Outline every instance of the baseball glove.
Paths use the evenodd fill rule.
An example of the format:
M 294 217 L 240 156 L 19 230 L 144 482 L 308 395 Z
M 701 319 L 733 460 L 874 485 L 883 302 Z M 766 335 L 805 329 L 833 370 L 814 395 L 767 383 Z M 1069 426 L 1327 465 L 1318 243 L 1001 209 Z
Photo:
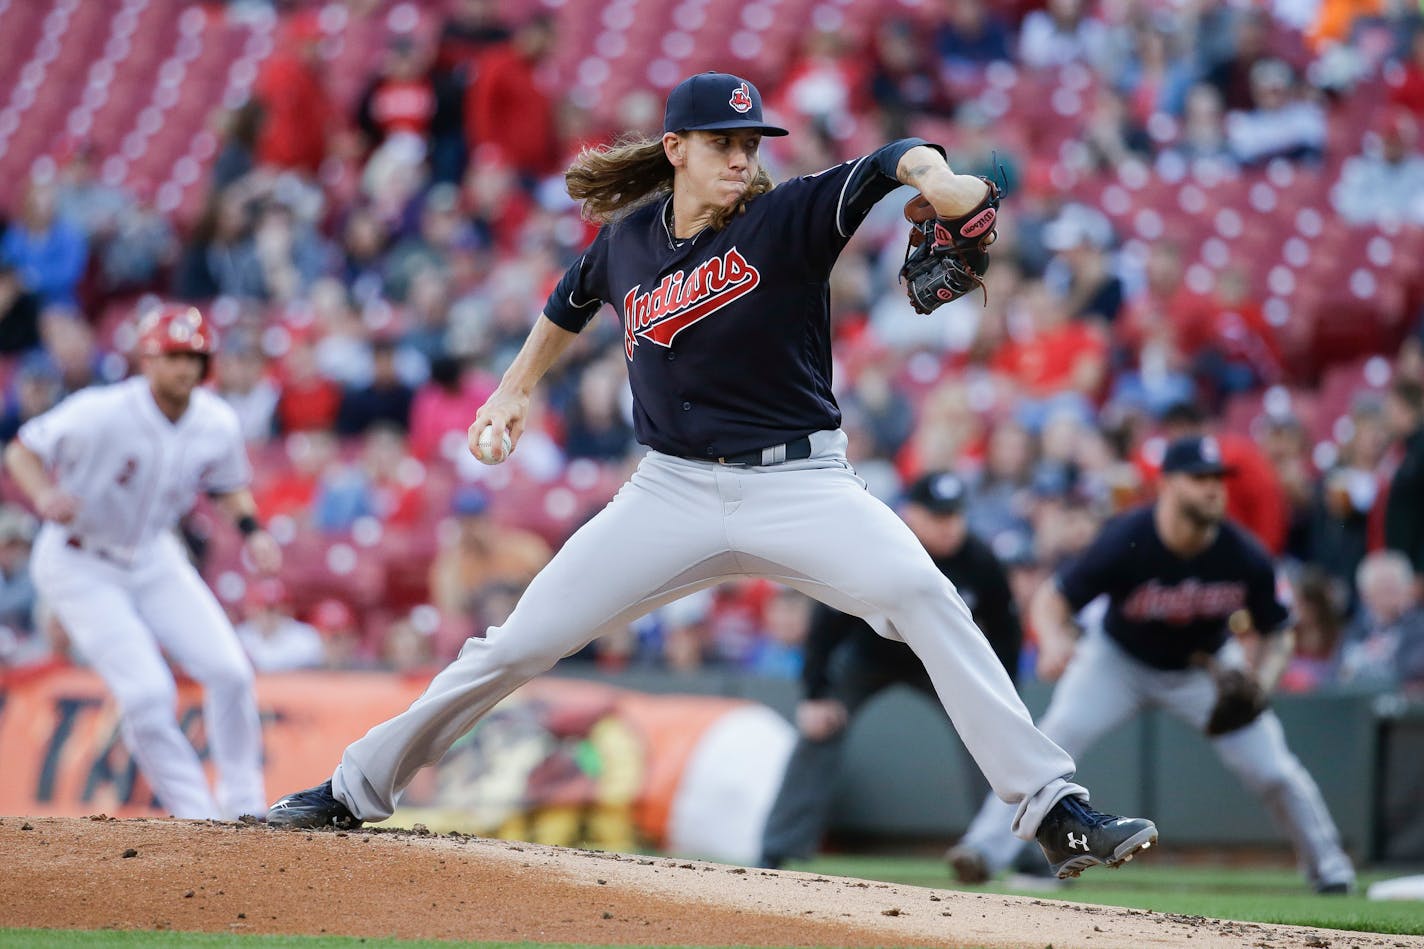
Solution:
M 1217 688 L 1217 698 L 1207 721 L 1206 734 L 1213 737 L 1228 734 L 1248 725 L 1257 719 L 1268 707 L 1268 701 L 1264 691 L 1254 677 L 1247 671 L 1235 668 L 1214 667 L 1210 670 Z
M 970 211 L 953 219 L 940 218 L 930 203 L 922 196 L 917 196 L 906 203 L 904 213 L 911 226 L 906 256 L 899 277 L 905 282 L 908 296 L 916 312 L 926 315 L 944 304 L 983 287 L 983 277 L 989 266 L 988 248 L 995 238 L 1001 192 L 996 183 L 987 178 L 981 178 L 989 187 L 984 199 Z

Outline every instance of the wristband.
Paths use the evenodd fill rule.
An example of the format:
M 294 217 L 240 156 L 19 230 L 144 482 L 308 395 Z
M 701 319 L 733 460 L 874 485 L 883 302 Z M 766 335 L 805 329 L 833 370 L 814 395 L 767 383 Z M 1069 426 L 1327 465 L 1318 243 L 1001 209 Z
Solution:
M 236 520 L 236 526 L 240 533 L 246 538 L 262 529 L 260 524 L 255 516 L 251 514 L 243 514 Z

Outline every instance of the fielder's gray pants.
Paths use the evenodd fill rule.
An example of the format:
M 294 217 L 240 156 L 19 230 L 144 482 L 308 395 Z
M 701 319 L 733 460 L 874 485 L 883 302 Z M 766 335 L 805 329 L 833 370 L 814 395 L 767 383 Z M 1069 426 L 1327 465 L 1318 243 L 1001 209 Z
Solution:
M 1159 671 L 1128 655 L 1105 634 L 1094 631 L 1084 637 L 1052 697 L 1039 727 L 1074 756 L 1084 754 L 1099 738 L 1150 705 L 1161 707 L 1197 731 L 1203 731 L 1217 696 L 1214 681 L 1207 670 Z M 1249 726 L 1210 741 L 1224 765 L 1261 799 L 1269 812 L 1294 845 L 1302 872 L 1311 884 L 1354 882 L 1354 868 L 1341 846 L 1338 831 L 1312 778 L 1286 744 L 1283 729 L 1276 713 L 1268 711 Z M 1009 866 L 1022 844 L 1009 829 L 1015 815 L 992 797 L 987 798 L 961 843 L 982 853 L 992 874 Z M 1218 654 L 1218 660 L 1227 665 L 1244 665 L 1239 645 L 1232 640 Z
M 610 503 L 570 538 L 530 585 L 505 624 L 467 641 L 456 660 L 440 673 L 406 712 L 375 727 L 348 748 L 332 779 L 335 794 L 359 819 L 382 820 L 393 812 L 399 795 L 422 767 L 433 763 L 503 697 L 604 633 L 678 598 L 733 577 L 762 576 L 788 585 L 843 611 L 864 617 L 878 633 L 907 642 L 925 665 L 942 704 L 996 794 L 1012 806 L 1014 830 L 1028 839 L 1059 797 L 1087 792 L 1069 780 L 1075 770 L 1071 757 L 1038 730 L 964 603 L 899 516 L 867 492 L 846 461 L 841 431 L 813 433 L 811 458 L 769 467 L 730 467 L 651 452 Z

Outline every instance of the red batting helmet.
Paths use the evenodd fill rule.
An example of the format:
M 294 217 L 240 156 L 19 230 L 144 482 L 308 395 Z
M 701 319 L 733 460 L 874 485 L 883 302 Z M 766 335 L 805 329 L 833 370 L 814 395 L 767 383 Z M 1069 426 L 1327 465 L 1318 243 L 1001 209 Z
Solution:
M 141 355 L 157 355 L 169 353 L 192 353 L 210 357 L 217 347 L 216 333 L 212 325 L 197 307 L 189 305 L 166 304 L 152 310 L 141 319 L 138 329 L 137 353 Z

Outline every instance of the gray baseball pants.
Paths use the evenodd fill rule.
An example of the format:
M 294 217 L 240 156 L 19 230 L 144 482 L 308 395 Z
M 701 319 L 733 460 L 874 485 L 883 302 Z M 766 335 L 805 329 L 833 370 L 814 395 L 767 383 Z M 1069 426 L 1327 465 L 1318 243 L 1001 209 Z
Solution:
M 601 635 L 696 590 L 736 577 L 765 576 L 867 620 L 879 634 L 905 641 L 924 663 L 941 703 L 994 791 L 1011 809 L 1013 830 L 1028 840 L 1050 808 L 1064 795 L 1087 793 L 1072 781 L 1073 759 L 1039 731 L 963 601 L 898 515 L 867 492 L 845 457 L 845 436 L 839 430 L 813 433 L 811 458 L 769 466 L 729 466 L 650 452 L 610 503 L 571 537 L 529 586 L 505 624 L 467 641 L 458 656 L 405 712 L 373 728 L 347 748 L 333 778 L 333 792 L 360 820 L 383 820 L 393 812 L 401 792 L 421 768 L 433 763 L 503 697 Z
M 1203 731 L 1217 696 L 1214 681 L 1206 669 L 1171 671 L 1155 669 L 1130 656 L 1101 631 L 1093 631 L 1083 637 L 1041 720 L 1041 730 L 1074 755 L 1084 754 L 1102 736 L 1151 705 L 1161 707 L 1197 731 Z M 1341 846 L 1339 834 L 1313 778 L 1287 746 L 1280 719 L 1269 710 L 1247 727 L 1210 740 L 1223 764 L 1261 799 L 1269 813 L 1293 844 L 1303 874 L 1312 885 L 1354 882 L 1354 868 Z M 987 798 L 961 842 L 982 854 L 992 874 L 1004 870 L 1013 860 L 1022 844 L 1009 829 L 1016 815 L 992 796 Z M 1240 645 L 1231 640 L 1216 656 L 1224 665 L 1244 665 Z

